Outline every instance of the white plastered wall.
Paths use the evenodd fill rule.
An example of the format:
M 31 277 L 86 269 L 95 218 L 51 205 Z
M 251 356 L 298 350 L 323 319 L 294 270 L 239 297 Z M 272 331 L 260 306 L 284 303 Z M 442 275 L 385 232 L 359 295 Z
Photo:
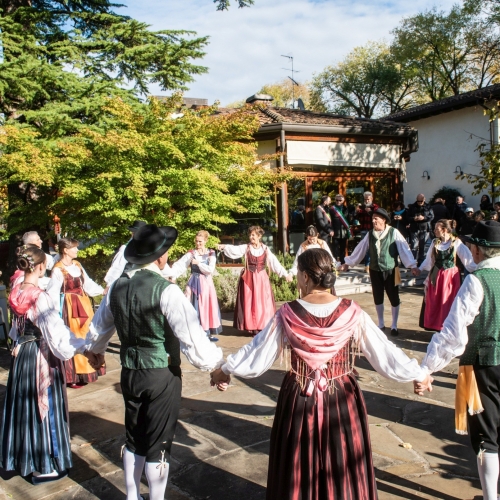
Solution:
M 490 141 L 490 125 L 488 117 L 483 112 L 483 108 L 477 106 L 449 112 L 423 119 L 410 122 L 410 125 L 418 130 L 419 142 L 419 150 L 411 155 L 411 161 L 406 164 L 407 176 L 407 182 L 403 182 L 405 204 L 413 203 L 418 193 L 424 193 L 428 201 L 436 191 L 444 186 L 456 188 L 463 194 L 468 205 L 478 210 L 481 195 L 472 196 L 473 186 L 465 180 L 456 180 L 455 168 L 459 165 L 463 172 L 474 174 L 479 173 L 479 155 L 475 149 L 480 142 Z M 498 142 L 498 125 L 494 124 L 496 138 Z M 430 179 L 422 177 L 424 171 L 428 172 Z

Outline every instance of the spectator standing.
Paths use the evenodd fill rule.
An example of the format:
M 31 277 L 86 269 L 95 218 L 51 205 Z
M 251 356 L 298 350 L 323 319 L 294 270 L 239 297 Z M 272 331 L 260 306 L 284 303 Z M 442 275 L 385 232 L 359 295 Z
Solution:
M 493 209 L 493 205 L 490 199 L 489 195 L 485 195 L 487 194 L 483 195 L 482 195 L 480 203 L 480 210 L 485 211 L 492 211 Z
M 408 212 L 404 205 L 402 201 L 396 201 L 393 205 L 393 211 L 391 215 L 391 226 L 396 229 L 400 232 L 407 242 L 409 241 L 409 230 L 407 226 L 409 225 L 408 216 Z
M 317 207 L 315 211 L 316 225 L 318 229 L 321 239 L 328 243 L 331 247 L 331 240 L 334 235 L 330 213 L 329 205 L 331 204 L 331 199 L 327 194 L 321 198 L 321 203 Z
M 408 219 L 410 222 L 410 231 L 411 247 L 413 254 L 419 265 L 424 261 L 425 249 L 425 245 L 430 233 L 430 226 L 434 216 L 431 206 L 425 202 L 425 195 L 421 193 L 417 195 L 416 202 L 413 204 L 409 205 L 408 214 Z
M 360 231 L 361 239 L 363 239 L 366 234 L 373 229 L 373 225 L 372 218 L 373 212 L 379 209 L 379 206 L 373 202 L 373 194 L 368 191 L 363 193 L 364 201 L 361 207 L 357 214 L 357 218 L 360 224 Z M 369 273 L 370 256 L 369 252 L 367 252 L 364 259 L 365 272 Z
M 434 203 L 431 207 L 433 211 L 434 217 L 431 223 L 431 229 L 434 230 L 435 224 L 440 220 L 451 219 L 451 215 L 448 209 L 445 204 L 445 200 L 441 198 L 435 198 Z
M 474 210 L 472 207 L 468 207 L 465 211 L 465 217 L 462 223 L 461 227 L 459 231 L 459 235 L 471 235 L 477 223 L 477 222 L 474 218 Z
M 292 225 L 297 226 L 303 226 L 305 223 L 305 206 L 303 205 L 298 205 L 295 209 L 292 214 L 291 221 Z
M 493 205 L 493 209 L 498 213 L 500 213 L 500 202 L 495 202 Z
M 456 197 L 456 202 L 453 208 L 452 213 L 452 219 L 456 221 L 457 225 L 457 231 L 459 231 L 462 222 L 465 217 L 465 211 L 468 206 L 464 201 L 464 199 L 461 195 Z
M 492 220 L 497 221 L 499 220 L 499 215 L 496 211 L 491 211 L 488 217 L 488 220 Z
M 486 216 L 484 212 L 479 210 L 474 213 L 474 219 L 476 222 L 476 223 L 484 220 Z
M 337 194 L 335 198 L 335 204 L 331 206 L 330 213 L 332 224 L 332 228 L 334 233 L 333 240 L 333 255 L 337 261 L 339 261 L 343 264 L 345 259 L 347 242 L 351 235 L 349 223 L 349 215 L 347 206 L 344 203 L 345 199 L 341 194 Z

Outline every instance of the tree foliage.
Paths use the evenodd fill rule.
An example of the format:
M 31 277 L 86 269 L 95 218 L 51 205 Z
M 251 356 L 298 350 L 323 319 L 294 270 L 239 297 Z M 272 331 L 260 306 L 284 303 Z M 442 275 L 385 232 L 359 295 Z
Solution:
M 213 1 L 216 5 L 218 11 L 226 10 L 228 9 L 230 5 L 230 1 L 228 0 L 213 0 Z M 237 0 L 237 3 L 239 8 L 248 7 L 254 4 L 254 0 Z
M 273 102 L 273 106 L 280 107 L 291 107 L 294 100 L 301 98 L 304 104 L 306 109 L 308 109 L 310 105 L 310 94 L 308 85 L 301 84 L 297 85 L 294 84 L 291 79 L 287 78 L 275 83 L 265 85 L 257 92 L 270 95 L 274 98 Z
M 48 141 L 38 132 L 13 126 L 2 127 L 0 136 L 1 146 L 5 152 L 0 158 L 0 170 L 8 174 L 2 177 L 2 186 L 18 181 L 33 191 L 26 202 L 10 208 L 10 233 L 32 226 L 35 220 L 40 224 L 46 224 L 52 213 L 60 217 L 63 230 L 77 238 L 91 243 L 86 252 L 91 255 L 102 249 L 106 253 L 111 253 L 116 246 L 127 238 L 127 226 L 131 220 L 142 219 L 161 225 L 174 225 L 180 232 L 176 252 L 191 248 L 194 234 L 202 228 L 217 234 L 219 225 L 234 222 L 234 214 L 262 212 L 269 199 L 270 191 L 277 178 L 272 172 L 256 162 L 256 145 L 252 137 L 258 128 L 258 121 L 254 114 L 242 110 L 220 115 L 215 107 L 197 111 L 189 110 L 178 111 L 181 105 L 180 95 L 161 101 L 152 99 L 149 104 L 134 107 L 118 98 L 109 100 L 104 110 L 110 118 L 110 124 L 99 129 L 83 125 L 74 136 Z

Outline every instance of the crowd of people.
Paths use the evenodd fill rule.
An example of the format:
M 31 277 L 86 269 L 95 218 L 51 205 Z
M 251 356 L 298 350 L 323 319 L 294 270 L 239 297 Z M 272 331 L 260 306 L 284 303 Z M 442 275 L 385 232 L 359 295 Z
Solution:
M 140 500 L 140 482 L 143 471 L 148 479 L 150 500 L 163 500 L 168 478 L 170 455 L 181 401 L 181 351 L 193 366 L 210 373 L 210 383 L 222 392 L 228 389 L 231 375 L 246 378 L 259 377 L 283 356 L 288 367 L 281 387 L 271 434 L 267 494 L 268 500 L 300 498 L 376 500 L 377 494 L 365 403 L 355 375 L 353 353 L 361 351 L 377 372 L 398 382 L 413 382 L 416 395 L 432 390 L 432 375 L 462 353 L 457 384 L 456 431 L 470 434 L 485 500 L 496 500 L 499 469 L 500 388 L 500 310 L 493 305 L 500 291 L 500 224 L 494 220 L 478 221 L 467 236 L 458 237 L 469 219 L 463 199 L 458 198 L 452 214 L 439 220 L 421 193 L 409 208 L 399 203 L 391 214 L 374 203 L 372 193 L 365 193 L 365 203 L 355 211 L 362 238 L 350 256 L 346 255 L 347 242 L 355 230 L 343 197 L 337 194 L 333 207 L 325 196 L 316 210 L 317 227 L 309 226 L 291 269 L 286 270 L 262 240 L 263 232 L 259 226 L 249 227 L 247 244 L 217 246 L 229 258 L 245 258 L 238 285 L 233 327 L 251 334 L 251 341 L 226 359 L 216 343 L 223 327 L 213 280 L 216 259 L 214 249 L 207 248 L 208 231 L 197 232 L 193 248 L 169 267 L 168 252 L 178 237 L 177 229 L 136 221 L 129 228 L 132 238 L 117 251 L 105 280 L 105 289 L 93 281 L 77 260 L 78 242 L 68 237 L 59 241 L 59 252 L 48 283 L 41 284 L 46 277 L 49 258 L 41 249 L 41 240 L 28 232 L 19 251 L 9 299 L 13 322 L 10 337 L 15 341 L 0 432 L 0 467 L 31 477 L 34 484 L 63 478 L 72 466 L 66 387 L 79 388 L 105 374 L 105 353 L 111 337 L 117 332 L 120 341 L 121 387 L 124 401 L 126 435 L 123 452 L 127 500 Z M 422 327 L 436 332 L 420 365 L 387 339 L 384 321 L 384 295 L 388 295 L 392 314 L 391 335 L 398 335 L 400 261 L 416 276 L 428 270 L 420 319 Z M 335 295 L 335 276 L 362 262 L 369 268 L 378 325 L 354 301 Z M 296 278 L 299 297 L 276 309 L 268 271 L 290 281 Z M 173 282 L 190 268 L 191 274 L 184 292 Z M 103 294 L 103 299 L 95 314 L 89 297 Z M 458 259 L 467 273 L 462 285 Z M 426 251 L 426 242 L 432 230 L 435 237 Z

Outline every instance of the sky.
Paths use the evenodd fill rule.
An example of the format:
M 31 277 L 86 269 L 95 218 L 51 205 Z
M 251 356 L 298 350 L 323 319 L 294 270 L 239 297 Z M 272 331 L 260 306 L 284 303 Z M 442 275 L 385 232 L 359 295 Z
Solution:
M 277 82 L 290 75 L 291 63 L 281 55 L 289 55 L 294 57 L 295 80 L 301 83 L 309 81 L 314 74 L 343 59 L 350 50 L 371 40 L 391 40 L 390 32 L 402 19 L 435 6 L 441 10 L 448 10 L 458 0 L 420 0 L 411 2 L 404 0 L 257 0 L 251 8 L 237 9 L 235 0 L 228 11 L 218 12 L 212 0 L 124 0 L 125 8 L 118 9 L 119 12 L 149 24 L 153 30 L 168 29 L 196 31 L 199 36 L 209 36 L 209 44 L 206 50 L 206 57 L 196 62 L 209 68 L 208 74 L 196 76 L 185 96 L 208 99 L 210 104 L 217 100 L 223 105 L 244 99 L 256 93 L 264 84 Z M 156 86 L 150 86 L 151 95 L 165 95 L 169 93 Z

